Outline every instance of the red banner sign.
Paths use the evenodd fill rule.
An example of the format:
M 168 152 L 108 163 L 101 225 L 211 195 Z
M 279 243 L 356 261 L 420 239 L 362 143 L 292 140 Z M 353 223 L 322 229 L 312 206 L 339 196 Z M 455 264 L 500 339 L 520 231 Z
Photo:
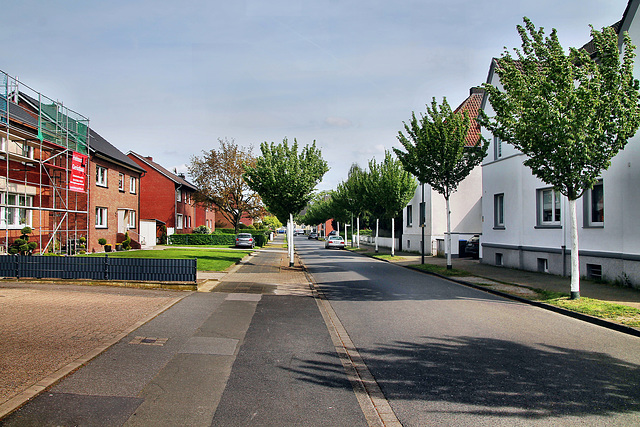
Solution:
M 74 152 L 72 160 L 72 167 L 71 176 L 69 184 L 69 190 L 79 192 L 84 192 L 85 190 L 86 177 L 88 164 L 88 156 L 80 153 Z

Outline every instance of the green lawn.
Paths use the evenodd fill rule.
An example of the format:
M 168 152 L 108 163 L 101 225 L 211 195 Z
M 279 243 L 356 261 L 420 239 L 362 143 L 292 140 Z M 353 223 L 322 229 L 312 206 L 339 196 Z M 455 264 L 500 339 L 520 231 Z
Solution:
M 129 258 L 145 258 L 168 259 L 190 259 L 197 258 L 197 269 L 200 271 L 223 271 L 243 258 L 248 254 L 252 252 L 251 250 L 235 250 L 213 249 L 191 249 L 170 248 L 161 250 L 143 250 L 114 252 L 108 253 L 108 257 Z M 92 254 L 88 256 L 100 256 L 104 257 L 104 254 Z

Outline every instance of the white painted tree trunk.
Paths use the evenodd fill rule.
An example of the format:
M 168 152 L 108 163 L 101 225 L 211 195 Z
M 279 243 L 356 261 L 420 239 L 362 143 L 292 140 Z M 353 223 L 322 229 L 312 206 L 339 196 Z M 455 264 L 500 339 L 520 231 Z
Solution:
M 379 225 L 379 219 L 376 219 L 376 230 L 375 247 L 375 252 L 378 253 L 378 243 Z
M 446 198 L 446 203 L 447 229 L 447 233 L 445 247 L 447 259 L 447 269 L 452 269 L 451 248 L 452 250 L 451 239 L 451 235 L 450 212 L 450 202 L 449 198 Z
M 294 267 L 294 239 L 293 235 L 294 229 L 293 216 L 290 212 L 289 220 L 290 226 L 290 238 L 289 251 L 290 261 L 289 263 L 290 267 Z
M 395 254 L 395 247 L 394 249 L 395 243 L 395 220 L 393 217 L 391 221 L 392 221 L 391 240 L 391 256 L 394 256 Z
M 360 248 L 360 224 L 359 217 L 357 217 L 357 244 L 356 242 L 357 248 Z
M 579 258 L 578 230 L 577 221 L 577 217 L 576 200 L 569 200 L 570 219 L 571 227 L 571 288 L 570 286 L 571 294 L 571 299 L 580 299 L 580 281 Z

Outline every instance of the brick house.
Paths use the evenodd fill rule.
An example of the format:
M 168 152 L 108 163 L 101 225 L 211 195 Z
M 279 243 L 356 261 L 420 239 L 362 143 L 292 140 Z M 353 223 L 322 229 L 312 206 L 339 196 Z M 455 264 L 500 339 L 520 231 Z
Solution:
M 140 180 L 145 170 L 93 130 L 90 130 L 89 184 L 89 210 L 90 224 L 87 250 L 91 252 L 100 251 L 104 248 L 97 243 L 100 238 L 104 238 L 114 248 L 125 240 L 127 232 L 132 241 L 132 248 L 138 248 L 149 243 L 140 236 L 139 222 L 140 188 Z
M 73 253 L 78 245 L 88 234 L 88 196 L 86 185 L 89 122 L 87 118 L 69 109 L 4 73 L 0 73 L 0 252 L 7 252 L 15 240 L 21 236 L 21 230 L 25 227 L 30 227 L 29 242 L 37 245 L 33 252 L 56 252 Z
M 142 177 L 140 184 L 140 220 L 155 222 L 156 237 L 160 237 L 162 225 L 166 226 L 168 236 L 175 233 L 184 234 L 191 233 L 193 229 L 201 225 L 207 225 L 213 230 L 215 226 L 215 213 L 195 203 L 194 194 L 198 189 L 186 180 L 184 175 L 173 173 L 153 161 L 153 157 L 146 157 L 130 151 L 127 156 L 147 171 Z

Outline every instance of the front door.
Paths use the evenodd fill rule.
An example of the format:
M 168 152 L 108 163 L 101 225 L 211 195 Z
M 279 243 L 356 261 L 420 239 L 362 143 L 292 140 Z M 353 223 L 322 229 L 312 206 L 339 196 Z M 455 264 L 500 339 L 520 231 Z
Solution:
M 118 209 L 117 214 L 118 212 L 118 227 L 117 232 L 122 234 L 126 233 L 127 229 L 128 215 L 128 210 L 124 209 Z

